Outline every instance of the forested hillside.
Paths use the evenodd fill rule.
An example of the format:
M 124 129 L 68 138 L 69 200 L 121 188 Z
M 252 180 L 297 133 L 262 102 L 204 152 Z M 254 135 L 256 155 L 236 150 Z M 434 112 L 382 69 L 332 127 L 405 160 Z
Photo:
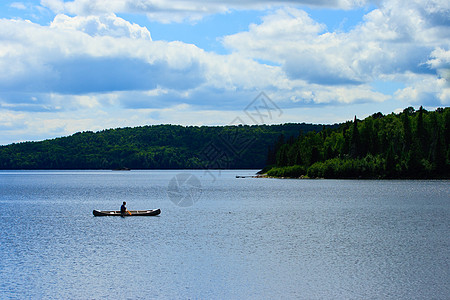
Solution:
M 37 142 L 27 142 L 0 147 L 0 169 L 112 169 L 125 167 L 135 169 L 171 169 L 194 168 L 261 168 L 265 166 L 268 146 L 274 144 L 279 135 L 296 136 L 301 132 L 320 131 L 323 125 L 299 124 L 248 126 L 188 127 L 172 125 L 161 125 L 113 129 L 96 132 L 87 132 L 77 133 L 71 136 Z
M 337 129 L 327 129 L 317 133 L 311 132 L 286 139 L 282 136 L 269 152 L 268 164 L 275 166 L 267 172 L 269 176 L 282 177 L 298 177 L 302 176 L 328 178 L 450 178 L 450 108 L 440 108 L 433 112 L 425 110 L 421 107 L 417 112 L 414 108 L 410 107 L 405 109 L 402 113 L 385 115 L 378 113 L 372 115 L 361 121 L 355 117 L 354 121 L 344 123 Z

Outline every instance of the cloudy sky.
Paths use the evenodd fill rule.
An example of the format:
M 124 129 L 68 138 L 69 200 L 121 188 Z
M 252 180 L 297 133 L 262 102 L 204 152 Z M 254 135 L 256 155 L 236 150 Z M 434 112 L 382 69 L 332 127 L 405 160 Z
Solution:
M 375 112 L 389 113 L 410 106 L 417 108 L 421 105 L 428 109 L 450 105 L 450 0 L 296 0 L 284 1 L 262 0 L 175 0 L 72 0 L 4 1 L 0 5 L 0 145 L 29 140 L 39 140 L 68 135 L 81 131 L 152 124 L 225 125 L 240 122 L 248 124 L 296 122 L 331 123 L 352 119 L 355 114 L 361 119 Z M 263 111 L 267 103 L 273 110 L 269 117 L 257 119 L 248 114 L 249 108 Z M 263 91 L 267 97 L 257 98 Z

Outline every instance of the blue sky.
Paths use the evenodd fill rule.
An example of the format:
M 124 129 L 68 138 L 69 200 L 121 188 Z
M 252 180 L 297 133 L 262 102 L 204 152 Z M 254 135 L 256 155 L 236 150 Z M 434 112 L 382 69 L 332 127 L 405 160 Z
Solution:
M 450 105 L 450 3 L 443 0 L 322 0 L 318 1 L 302 0 L 279 1 L 263 0 L 219 0 L 206 2 L 198 0 L 160 1 L 152 0 L 70 0 L 42 0 L 38 1 L 1 1 L 0 7 L 0 145 L 31 140 L 39 140 L 68 135 L 81 131 L 153 124 L 224 125 L 237 123 L 254 124 L 256 120 L 249 117 L 248 108 L 262 109 L 259 94 L 263 91 L 278 114 L 268 114 L 259 122 L 268 123 L 303 122 L 320 123 L 334 123 L 353 119 L 354 114 L 362 118 L 379 111 L 385 113 L 398 112 L 409 106 L 431 109 Z

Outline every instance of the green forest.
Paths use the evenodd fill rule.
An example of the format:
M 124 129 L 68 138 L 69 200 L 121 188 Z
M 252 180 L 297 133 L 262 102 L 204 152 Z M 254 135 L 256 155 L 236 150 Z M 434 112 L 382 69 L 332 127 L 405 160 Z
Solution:
M 0 147 L 0 169 L 118 169 L 123 168 L 144 169 L 261 169 L 267 164 L 267 148 L 274 144 L 280 135 L 293 136 L 301 132 L 321 131 L 324 126 L 303 123 L 297 124 L 246 126 L 219 126 L 213 127 L 203 126 L 199 127 L 195 126 L 160 125 L 112 129 L 95 132 L 81 132 L 70 136 L 37 142 L 25 142 Z M 337 128 L 339 125 L 330 125 L 325 128 Z
M 95 132 L 79 132 L 70 136 L 37 142 L 23 142 L 0 147 L 0 169 L 119 169 L 123 168 L 142 169 L 265 169 L 261 172 L 273 177 L 305 178 L 450 178 L 450 108 L 439 108 L 434 111 L 409 107 L 400 112 L 386 115 L 376 113 L 362 120 L 356 119 L 341 124 L 329 125 L 306 124 L 215 126 L 194 126 L 160 125 L 111 129 Z
M 398 114 L 393 113 L 388 115 L 376 113 L 362 120 L 358 120 L 355 115 L 354 120 L 342 124 L 337 128 L 326 128 L 319 132 L 309 132 L 287 137 L 283 134 L 269 150 L 268 159 L 268 166 L 264 170 L 268 176 L 297 178 L 301 177 L 318 178 L 450 178 L 450 108 L 439 108 L 435 111 L 427 111 L 421 107 L 417 111 L 410 106 Z

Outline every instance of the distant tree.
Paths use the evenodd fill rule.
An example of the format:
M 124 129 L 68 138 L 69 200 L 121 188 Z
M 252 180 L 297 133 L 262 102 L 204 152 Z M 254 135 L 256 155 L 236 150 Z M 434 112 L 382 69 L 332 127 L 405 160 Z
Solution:
M 446 153 L 447 160 L 449 160 L 450 161 L 450 120 L 450 109 L 446 109 L 444 112 L 444 142 L 447 148 L 447 149 L 443 151 L 448 153 Z
M 285 144 L 281 146 L 277 153 L 277 165 L 280 166 L 287 166 L 288 164 L 288 153 L 289 145 L 287 144 Z
M 384 169 L 385 171 L 385 176 L 388 178 L 392 178 L 396 176 L 395 172 L 396 170 L 396 162 L 393 145 L 391 144 L 387 153 L 385 163 Z
M 267 165 L 272 165 L 276 164 L 276 154 L 275 147 L 271 145 L 269 145 L 268 148 L 267 161 Z
M 360 156 L 360 137 L 358 127 L 358 121 L 355 115 L 352 130 L 352 134 L 350 144 L 350 156 L 354 158 L 356 158 Z
M 430 152 L 430 159 L 429 159 L 432 163 L 433 168 L 438 174 L 442 174 L 445 169 L 445 151 L 443 143 L 441 126 L 439 125 L 436 114 L 431 114 L 430 118 L 431 118 L 432 133 L 431 137 Z
M 410 122 L 410 114 L 414 112 L 414 108 L 410 107 L 403 111 L 402 118 L 404 139 L 403 148 L 406 152 L 410 150 L 412 142 L 412 132 Z
M 375 113 L 371 116 L 375 119 L 380 119 L 384 117 L 384 115 L 380 112 L 376 112 L 378 113 Z
M 416 141 L 418 145 L 418 151 L 419 157 L 423 158 L 424 157 L 426 156 L 425 152 L 426 146 L 426 133 L 424 125 L 423 114 L 424 114 L 424 110 L 422 106 L 421 105 L 417 115 L 416 128 Z

